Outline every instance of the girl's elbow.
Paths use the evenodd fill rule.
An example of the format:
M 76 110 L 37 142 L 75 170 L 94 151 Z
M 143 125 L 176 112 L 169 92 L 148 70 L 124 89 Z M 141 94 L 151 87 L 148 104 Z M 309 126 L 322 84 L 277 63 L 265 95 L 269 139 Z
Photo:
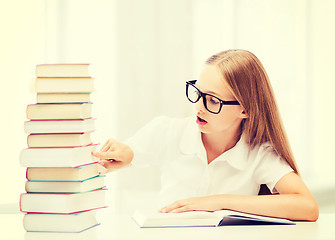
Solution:
M 319 216 L 319 207 L 317 202 L 314 198 L 309 201 L 306 211 L 307 210 L 306 212 L 308 213 L 307 215 L 307 219 L 305 220 L 309 221 L 314 222 L 318 220 Z
M 295 203 L 294 209 L 297 211 L 293 211 L 290 219 L 292 220 L 303 221 L 307 221 L 314 222 L 318 220 L 319 216 L 319 207 L 317 202 L 313 196 L 304 196 L 302 195 L 299 201 Z

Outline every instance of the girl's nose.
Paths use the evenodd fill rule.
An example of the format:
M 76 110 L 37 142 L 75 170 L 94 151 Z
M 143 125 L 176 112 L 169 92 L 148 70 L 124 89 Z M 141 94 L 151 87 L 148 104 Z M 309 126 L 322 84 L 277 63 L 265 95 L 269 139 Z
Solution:
M 204 105 L 202 97 L 200 100 L 195 103 L 195 108 L 197 112 L 205 112 L 206 110 L 205 106 Z

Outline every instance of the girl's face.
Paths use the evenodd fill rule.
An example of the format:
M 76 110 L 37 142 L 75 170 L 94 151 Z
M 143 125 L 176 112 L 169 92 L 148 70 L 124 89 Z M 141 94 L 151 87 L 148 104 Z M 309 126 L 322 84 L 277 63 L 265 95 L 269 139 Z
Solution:
M 195 105 L 196 113 L 197 117 L 196 121 L 198 125 L 201 132 L 206 134 L 219 133 L 226 133 L 230 132 L 233 133 L 237 132 L 240 133 L 241 121 L 248 116 L 241 105 L 223 105 L 221 110 L 218 114 L 214 114 L 207 111 L 203 104 L 203 100 L 201 98 Z M 215 96 L 222 100 L 227 101 L 232 101 L 236 100 L 233 95 L 228 88 L 225 83 L 222 75 L 218 69 L 215 65 L 210 65 L 206 64 L 202 70 L 196 85 L 202 93 L 207 93 Z

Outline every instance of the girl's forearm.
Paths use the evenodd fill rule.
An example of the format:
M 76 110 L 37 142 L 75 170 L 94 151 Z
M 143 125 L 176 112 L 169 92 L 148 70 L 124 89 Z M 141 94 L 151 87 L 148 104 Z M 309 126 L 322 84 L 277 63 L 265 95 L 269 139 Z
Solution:
M 247 196 L 231 195 L 217 195 L 217 203 L 219 209 L 226 209 L 261 215 L 274 217 L 283 218 L 294 220 L 298 220 L 317 221 L 319 213 L 318 210 L 318 205 L 314 198 L 299 194 L 279 194 L 277 195 Z
M 258 195 L 254 196 L 221 194 L 185 199 L 177 201 L 161 209 L 162 212 L 181 212 L 197 210 L 212 211 L 225 209 L 232 210 L 254 214 L 283 218 L 294 220 L 299 220 L 316 221 L 319 215 L 318 204 L 312 194 L 304 184 L 299 176 L 294 173 L 289 173 L 280 179 L 275 187 L 280 194 L 272 195 Z

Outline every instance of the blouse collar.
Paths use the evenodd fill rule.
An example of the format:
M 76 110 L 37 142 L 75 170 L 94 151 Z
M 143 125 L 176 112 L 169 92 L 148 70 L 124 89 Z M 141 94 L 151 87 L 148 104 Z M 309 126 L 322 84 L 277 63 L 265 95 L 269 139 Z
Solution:
M 196 155 L 201 158 L 207 161 L 206 153 L 203 144 L 201 137 L 201 133 L 198 128 L 193 118 L 189 118 L 185 127 L 185 130 L 182 136 L 180 144 L 180 148 L 181 152 L 185 154 Z M 231 166 L 239 170 L 243 170 L 246 166 L 248 158 L 249 149 L 250 149 L 248 145 L 245 141 L 243 133 L 240 139 L 233 148 L 229 149 L 214 160 L 211 164 L 221 162 L 227 161 Z

